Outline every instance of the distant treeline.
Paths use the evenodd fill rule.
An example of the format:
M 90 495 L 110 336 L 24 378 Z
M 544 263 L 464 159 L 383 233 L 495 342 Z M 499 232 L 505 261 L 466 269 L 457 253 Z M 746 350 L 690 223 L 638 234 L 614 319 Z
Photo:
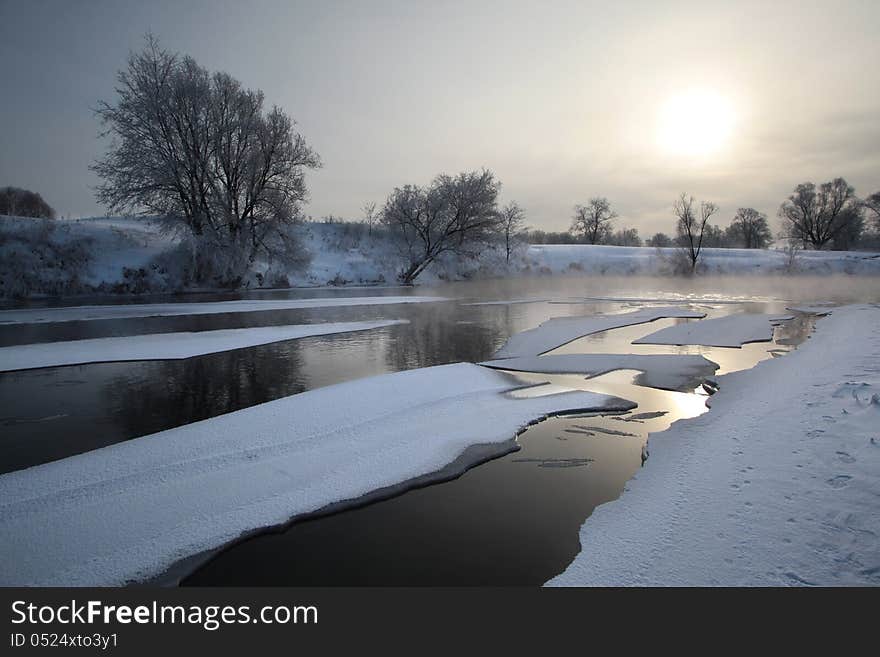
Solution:
M 723 227 L 710 223 L 710 219 L 718 213 L 719 207 L 705 200 L 696 207 L 694 199 L 682 194 L 673 205 L 674 233 L 658 232 L 643 241 L 635 227 L 614 228 L 614 221 L 618 216 L 606 197 L 593 197 L 584 205 L 575 205 L 570 230 L 562 232 L 531 230 L 526 232 L 525 239 L 531 244 L 591 244 L 625 246 L 678 247 L 693 251 L 695 260 L 702 248 L 735 248 L 758 249 L 766 248 L 773 242 L 774 236 L 766 215 L 753 208 L 739 208 L 727 226 Z M 819 185 L 809 182 L 799 184 L 779 208 L 778 215 L 782 222 L 782 228 L 776 238 L 797 243 L 800 248 L 847 250 L 880 248 L 880 191 L 862 199 L 857 196 L 853 187 L 841 177 Z
M 16 187 L 8 186 L 0 189 L 0 215 L 4 215 L 37 218 L 55 218 L 55 211 L 38 193 Z

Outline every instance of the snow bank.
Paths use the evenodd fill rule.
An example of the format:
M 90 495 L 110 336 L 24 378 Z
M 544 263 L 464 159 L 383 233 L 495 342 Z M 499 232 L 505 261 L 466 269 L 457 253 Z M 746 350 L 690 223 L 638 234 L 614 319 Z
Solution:
M 697 345 L 723 347 L 739 347 L 747 343 L 772 340 L 774 323 L 792 318 L 788 316 L 781 316 L 761 314 L 748 314 L 744 313 L 700 321 L 674 325 L 633 341 L 633 344 Z
M 168 236 L 162 234 L 157 225 L 148 220 L 134 220 L 119 218 L 80 220 L 48 220 L 14 217 L 0 217 L 0 296 L 12 297 L 17 296 L 77 294 L 123 283 L 131 272 L 148 268 L 155 258 L 173 248 L 175 242 Z
M 580 529 L 581 552 L 564 573 L 550 581 L 549 585 L 880 585 L 880 433 L 880 307 L 849 306 L 820 321 L 815 335 L 793 353 L 720 378 L 720 391 L 712 399 L 712 411 L 697 418 L 676 423 L 669 431 L 651 436 L 651 457 L 618 500 L 599 507 Z
M 178 237 L 162 231 L 159 224 L 148 219 L 113 217 L 46 221 L 12 217 L 0 217 L 0 297 L 79 294 L 94 291 L 127 294 L 181 291 L 203 283 L 192 281 L 192 255 Z M 258 258 L 243 275 L 242 285 L 252 288 L 392 284 L 405 267 L 398 248 L 385 229 L 354 223 L 307 223 L 290 227 L 291 235 L 307 257 L 286 263 Z M 533 245 L 516 249 L 508 263 L 501 243 L 487 246 L 476 258 L 443 254 L 418 277 L 422 285 L 452 280 L 535 274 L 602 275 L 651 275 L 676 273 L 678 258 L 675 249 L 589 245 Z M 793 260 L 783 250 L 704 249 L 701 270 L 713 274 L 880 274 L 880 253 L 800 251 Z
M 553 318 L 544 322 L 534 329 L 529 330 L 513 335 L 494 355 L 495 359 L 539 355 L 579 338 L 606 330 L 650 322 L 662 318 L 703 318 L 706 314 L 672 307 L 661 307 L 644 309 L 624 314 Z
M 256 312 L 264 311 L 349 306 L 363 306 L 439 302 L 449 300 L 443 297 L 429 296 L 363 296 L 359 297 L 336 297 L 301 299 L 263 300 L 244 300 L 209 302 L 149 304 L 129 304 L 16 309 L 0 311 L 0 325 L 102 320 L 126 318 Z
M 117 585 L 158 575 L 181 559 L 216 548 L 248 531 L 280 523 L 291 517 L 441 470 L 474 444 L 503 444 L 531 421 L 556 412 L 603 408 L 630 409 L 635 404 L 585 391 L 521 399 L 504 393 L 514 386 L 503 374 L 471 364 L 455 364 L 396 373 L 325 387 L 72 457 L 0 476 L 0 585 Z
M 143 218 L 107 217 L 47 221 L 16 217 L 0 217 L 0 297 L 80 294 L 94 291 L 127 294 L 182 291 L 206 283 L 193 281 L 191 255 L 178 236 L 163 232 L 158 222 Z M 291 236 L 302 248 L 302 257 L 285 263 L 258 258 L 242 276 L 242 287 L 301 287 L 392 284 L 405 267 L 399 249 L 383 227 L 368 228 L 365 224 L 308 222 L 290 228 Z M 654 275 L 675 273 L 680 263 L 675 249 L 574 244 L 518 246 L 508 262 L 500 243 L 488 246 L 475 258 L 443 254 L 419 276 L 420 284 L 485 277 L 544 274 L 595 275 Z M 783 250 L 733 249 L 704 249 L 700 270 L 712 274 L 880 274 L 880 253 L 801 250 L 793 260 Z
M 494 360 L 481 363 L 481 365 L 504 370 L 531 372 L 550 374 L 583 374 L 590 378 L 618 370 L 636 370 L 643 373 L 635 380 L 638 385 L 678 391 L 692 391 L 700 378 L 713 375 L 719 366 L 701 355 L 609 354 L 562 354 Z
M 677 253 L 675 248 L 625 247 L 598 245 L 530 245 L 525 254 L 525 264 L 533 272 L 551 274 L 628 275 L 633 274 L 650 275 L 674 273 Z M 843 273 L 848 274 L 880 274 L 880 254 L 863 252 L 817 251 L 799 251 L 793 262 L 784 250 L 708 248 L 703 250 L 700 265 L 702 271 L 711 274 L 778 274 L 782 273 L 815 274 Z
M 277 326 L 139 335 L 21 345 L 0 348 L 0 372 L 101 362 L 180 359 L 307 337 L 367 330 L 408 322 L 408 320 L 380 320 L 370 321 Z

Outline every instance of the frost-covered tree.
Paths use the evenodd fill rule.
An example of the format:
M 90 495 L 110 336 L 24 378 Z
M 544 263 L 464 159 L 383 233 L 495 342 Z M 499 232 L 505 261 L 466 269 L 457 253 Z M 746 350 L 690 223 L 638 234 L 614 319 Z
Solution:
M 524 237 L 530 244 L 573 244 L 577 243 L 576 237 L 570 232 L 549 232 L 537 229 L 527 232 Z
M 710 224 L 706 225 L 703 237 L 703 248 L 726 248 L 730 245 L 726 232 L 719 227 L 714 225 Z
M 695 199 L 683 192 L 673 205 L 673 212 L 677 218 L 676 225 L 676 231 L 680 252 L 686 257 L 691 273 L 695 273 L 704 245 L 709 219 L 719 210 L 713 202 L 701 201 L 698 209 L 694 207 Z
M 767 247 L 772 240 L 772 233 L 769 226 L 766 215 L 753 208 L 739 208 L 726 232 L 731 246 L 736 246 L 751 249 L 762 249 Z
M 509 263 L 512 251 L 517 241 L 521 239 L 525 226 L 525 211 L 515 202 L 510 202 L 500 210 L 500 227 L 504 237 L 505 247 L 506 262 Z
M 230 247 L 252 261 L 258 253 L 288 248 L 289 234 L 279 230 L 300 217 L 300 205 L 306 197 L 305 171 L 320 166 L 319 157 L 293 128 L 294 122 L 280 107 L 264 108 L 263 92 L 246 89 L 226 72 L 211 73 L 190 57 L 161 49 L 156 39 L 148 34 L 144 50 L 130 55 L 125 69 L 118 73 L 115 103 L 100 102 L 95 111 L 112 143 L 106 153 L 91 167 L 103 180 L 96 197 L 112 211 L 141 213 L 182 221 L 205 248 Z
M 618 216 L 612 208 L 608 199 L 603 197 L 595 197 L 590 199 L 587 205 L 576 205 L 574 209 L 574 215 L 572 219 L 571 232 L 580 236 L 585 243 L 592 244 L 600 244 L 610 236 L 612 220 Z
M 873 217 L 876 231 L 880 231 L 880 191 L 877 191 L 866 198 L 864 202 L 866 209 L 870 212 Z
M 0 215 L 5 215 L 36 218 L 55 219 L 55 211 L 42 197 L 39 193 L 17 187 L 7 186 L 0 189 Z
M 372 229 L 379 216 L 376 202 L 368 202 L 363 205 L 361 210 L 363 215 L 363 221 L 368 225 L 368 235 L 372 236 Z
M 864 230 L 864 205 L 860 203 L 854 203 L 845 208 L 839 219 L 841 226 L 841 230 L 837 231 L 831 241 L 831 249 L 840 251 L 851 250 L 857 248 L 861 245 L 862 237 Z
M 606 240 L 608 244 L 618 246 L 634 246 L 638 247 L 642 246 L 642 240 L 640 237 L 636 228 L 621 228 L 610 235 Z
M 500 185 L 490 170 L 461 173 L 455 176 L 439 175 L 426 187 L 411 185 L 393 189 L 382 210 L 381 219 L 398 243 L 405 261 L 399 280 L 405 284 L 412 284 L 421 272 L 439 256 L 445 253 L 476 256 L 484 246 L 498 234 L 500 222 L 497 201 Z
M 855 195 L 854 189 L 841 177 L 817 186 L 811 182 L 799 184 L 779 209 L 779 215 L 783 220 L 789 235 L 816 249 L 822 249 L 831 243 L 839 233 L 847 229 L 847 225 L 854 217 L 853 208 L 861 203 Z
M 647 246 L 663 248 L 672 246 L 672 238 L 668 235 L 659 231 L 645 241 Z

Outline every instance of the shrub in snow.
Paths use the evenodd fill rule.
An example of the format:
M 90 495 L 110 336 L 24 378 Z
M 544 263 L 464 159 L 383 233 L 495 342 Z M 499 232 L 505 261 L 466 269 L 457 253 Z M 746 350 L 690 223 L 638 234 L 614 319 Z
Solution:
M 0 221 L 0 296 L 17 298 L 43 294 L 54 295 L 82 293 L 88 289 L 82 281 L 90 259 L 92 250 L 92 241 L 87 238 L 71 239 L 67 231 L 57 229 L 53 221 L 43 219 L 2 217 Z

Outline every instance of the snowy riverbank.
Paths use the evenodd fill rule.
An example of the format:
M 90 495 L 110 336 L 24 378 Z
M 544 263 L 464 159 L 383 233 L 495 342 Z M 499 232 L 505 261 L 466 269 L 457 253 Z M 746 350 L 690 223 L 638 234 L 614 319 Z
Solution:
M 760 364 L 753 369 L 722 376 L 709 413 L 678 424 L 651 439 L 649 460 L 618 500 L 599 507 L 581 528 L 581 553 L 565 572 L 550 581 L 548 585 L 880 585 L 880 402 L 880 307 L 874 305 L 837 308 L 830 317 L 820 320 L 815 335 L 795 352 Z
M 115 217 L 52 221 L 0 216 L 0 298 L 93 293 L 136 294 L 151 292 L 163 293 L 194 289 L 188 281 L 191 255 L 176 236 L 161 232 L 159 225 L 149 220 Z M 369 230 L 362 224 L 307 223 L 290 228 L 304 251 L 300 267 L 255 261 L 242 283 L 242 287 L 299 287 L 395 284 L 404 264 L 396 248 L 381 229 Z M 442 281 L 509 276 L 596 276 L 667 275 L 675 272 L 676 249 L 582 245 L 519 245 L 507 263 L 501 247 L 484 249 L 478 258 L 443 257 L 428 267 L 418 280 L 421 285 Z M 714 275 L 825 275 L 829 274 L 880 275 L 880 253 L 802 251 L 793 256 L 781 250 L 705 249 L 700 271 Z

